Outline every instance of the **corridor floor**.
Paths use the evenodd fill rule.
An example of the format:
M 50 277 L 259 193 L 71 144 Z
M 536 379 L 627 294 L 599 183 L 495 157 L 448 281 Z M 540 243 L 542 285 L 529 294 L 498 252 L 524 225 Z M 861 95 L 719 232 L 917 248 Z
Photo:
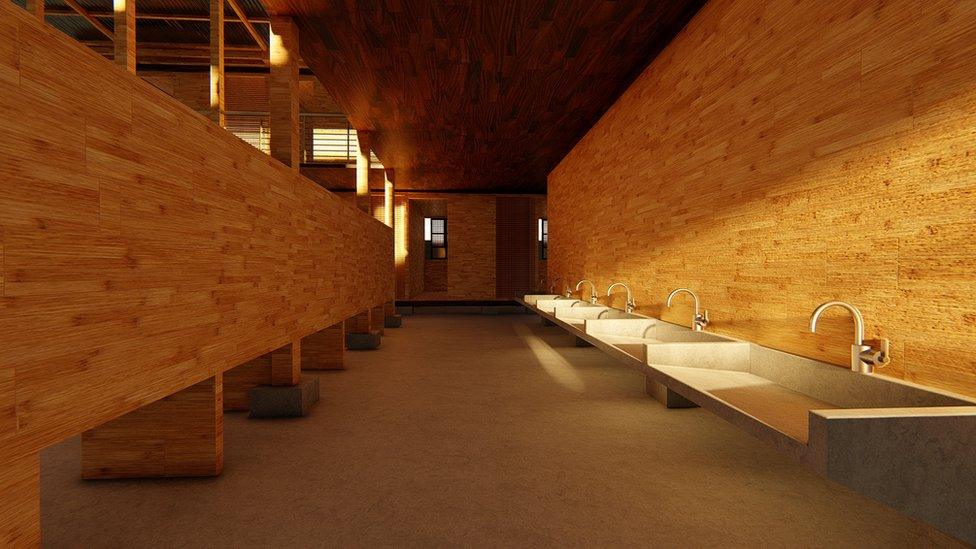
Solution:
M 935 530 L 818 477 L 703 409 L 667 410 L 644 394 L 643 378 L 592 348 L 575 348 L 571 337 L 555 327 L 543 327 L 536 316 L 407 316 L 402 329 L 388 330 L 379 351 L 347 353 L 347 371 L 304 374 L 320 376 L 322 398 L 308 417 L 291 420 L 248 420 L 244 414 L 225 414 L 225 473 L 214 479 L 108 481 L 80 481 L 80 439 L 74 438 L 47 449 L 42 455 L 42 508 L 44 544 L 50 547 L 158 547 L 595 546 L 743 546 L 900 547 L 953 544 Z

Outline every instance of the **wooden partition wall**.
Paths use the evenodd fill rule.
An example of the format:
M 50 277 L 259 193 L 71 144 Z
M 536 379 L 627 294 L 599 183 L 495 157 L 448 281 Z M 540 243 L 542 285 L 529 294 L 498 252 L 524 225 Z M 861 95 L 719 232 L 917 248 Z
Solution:
M 37 450 L 198 383 L 389 300 L 393 292 L 392 232 L 389 228 L 263 154 L 145 82 L 7 2 L 0 4 L 0 123 L 4 130 L 0 167 L 0 350 L 0 501 L 0 545 L 10 541 L 19 519 L 7 507 L 36 474 Z
M 976 10 L 971 2 L 904 0 L 881 2 L 862 0 L 768 2 L 757 0 L 711 0 L 549 176 L 550 280 L 562 275 L 571 285 L 584 276 L 595 280 L 600 291 L 616 280 L 633 286 L 639 311 L 688 325 L 692 316 L 687 298 L 670 311 L 662 306 L 670 290 L 684 285 L 698 292 L 713 321 L 707 329 L 841 365 L 848 364 L 853 328 L 849 317 L 833 312 L 818 335 L 808 333 L 808 316 L 821 301 L 840 298 L 862 308 L 869 335 L 891 338 L 892 362 L 883 373 L 976 396 L 976 64 Z

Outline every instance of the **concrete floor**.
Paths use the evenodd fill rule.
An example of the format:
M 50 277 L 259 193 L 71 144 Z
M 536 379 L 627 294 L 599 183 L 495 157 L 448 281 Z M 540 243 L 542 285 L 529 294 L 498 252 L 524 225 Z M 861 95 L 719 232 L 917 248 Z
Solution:
M 416 316 L 404 318 L 404 329 L 388 330 L 380 350 L 347 354 L 348 371 L 319 373 L 323 399 L 308 417 L 294 420 L 249 420 L 242 414 L 227 414 L 225 422 L 225 472 L 216 479 L 113 481 L 79 481 L 79 441 L 75 437 L 43 453 L 42 502 L 44 545 L 52 547 L 142 547 L 499 546 L 744 546 L 901 547 L 954 544 L 936 531 L 811 473 L 704 410 L 667 410 L 644 394 L 642 376 L 613 362 L 598 350 L 574 348 L 572 338 L 557 328 L 544 328 L 536 316 Z

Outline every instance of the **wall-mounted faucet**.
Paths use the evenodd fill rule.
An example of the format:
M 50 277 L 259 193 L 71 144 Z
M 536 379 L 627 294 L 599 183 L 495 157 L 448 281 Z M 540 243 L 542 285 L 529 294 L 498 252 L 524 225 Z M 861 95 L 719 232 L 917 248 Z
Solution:
M 596 288 L 593 282 L 587 279 L 582 279 L 584 280 L 579 281 L 576 286 L 576 290 L 579 291 L 580 287 L 583 283 L 588 283 L 591 288 L 590 304 L 596 304 L 597 302 Z
M 621 286 L 625 289 L 627 293 L 626 310 L 627 313 L 633 313 L 636 306 L 636 304 L 632 297 L 632 293 L 630 289 L 626 284 L 619 282 L 611 284 L 607 291 L 607 296 L 610 296 L 613 288 L 617 286 Z
M 565 286 L 565 279 L 560 276 L 553 280 L 549 287 L 549 291 L 553 293 L 555 292 L 557 287 L 558 287 L 557 282 L 561 280 L 564 284 L 564 292 L 567 297 L 570 297 L 571 292 L 568 286 Z
M 875 365 L 883 366 L 890 362 L 889 351 L 889 340 L 885 339 L 864 341 L 864 322 L 862 314 L 856 307 L 848 303 L 840 301 L 829 301 L 818 306 L 811 315 L 809 328 L 811 332 L 816 333 L 816 329 L 819 318 L 826 309 L 836 306 L 846 309 L 854 319 L 855 329 L 854 343 L 851 350 L 851 371 L 867 374 L 873 373 Z
M 702 315 L 700 309 L 700 302 L 698 297 L 692 290 L 685 288 L 679 288 L 672 291 L 669 295 L 667 301 L 667 306 L 671 307 L 673 298 L 679 293 L 687 293 L 691 295 L 694 300 L 694 314 L 692 326 L 694 331 L 702 331 L 704 327 L 709 324 L 708 312 L 706 309 Z

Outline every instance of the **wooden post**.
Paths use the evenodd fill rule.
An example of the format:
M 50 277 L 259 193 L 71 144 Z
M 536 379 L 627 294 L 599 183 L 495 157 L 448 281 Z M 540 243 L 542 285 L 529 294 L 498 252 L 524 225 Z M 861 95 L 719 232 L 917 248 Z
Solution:
M 114 62 L 130 72 L 135 73 L 137 57 L 136 46 L 136 0 L 114 0 Z
M 369 333 L 371 324 L 370 320 L 371 314 L 371 309 L 368 309 L 348 319 L 344 323 L 344 328 L 346 333 Z
M 89 479 L 217 476 L 223 468 L 223 436 L 222 375 L 218 375 L 110 421 L 82 434 L 82 478 Z
M 222 127 L 226 127 L 225 100 L 225 68 L 224 63 L 225 59 L 224 22 L 224 0 L 210 0 L 210 80 L 209 103 L 209 117 Z
M 300 130 L 298 93 L 299 77 L 298 29 L 290 17 L 273 16 L 270 23 L 269 55 L 270 65 L 269 89 L 270 127 L 270 144 L 271 156 L 298 171 L 300 167 Z
M 385 315 L 385 305 L 381 304 L 372 308 L 370 314 L 370 331 L 378 331 L 382 334 L 386 333 L 384 329 Z
M 370 139 L 370 132 L 366 130 L 356 130 L 358 146 L 356 161 L 356 198 L 357 206 L 363 211 L 368 213 L 370 208 L 369 177 L 370 151 L 371 146 Z
M 277 349 L 271 353 L 271 385 L 278 386 L 288 386 L 297 385 L 300 380 L 301 356 L 301 342 L 296 340 L 291 343 Z
M 303 338 L 301 344 L 301 366 L 303 370 L 329 370 L 344 369 L 345 335 L 344 324 L 340 322 Z
M 40 547 L 41 542 L 40 523 L 40 474 L 39 453 L 33 453 L 25 456 L 0 458 L 0 512 L 0 547 Z
M 395 235 L 395 202 L 394 198 L 395 186 L 395 175 L 394 168 L 386 168 L 384 172 L 384 223 L 393 229 Z
M 246 411 L 250 409 L 250 390 L 258 386 L 271 384 L 271 353 L 253 359 L 224 372 L 223 377 L 223 388 L 224 392 L 223 407 L 224 411 Z
M 45 19 L 45 0 L 26 0 L 26 10 L 32 13 L 43 23 Z M 2 541 L 1 537 L 0 541 Z

